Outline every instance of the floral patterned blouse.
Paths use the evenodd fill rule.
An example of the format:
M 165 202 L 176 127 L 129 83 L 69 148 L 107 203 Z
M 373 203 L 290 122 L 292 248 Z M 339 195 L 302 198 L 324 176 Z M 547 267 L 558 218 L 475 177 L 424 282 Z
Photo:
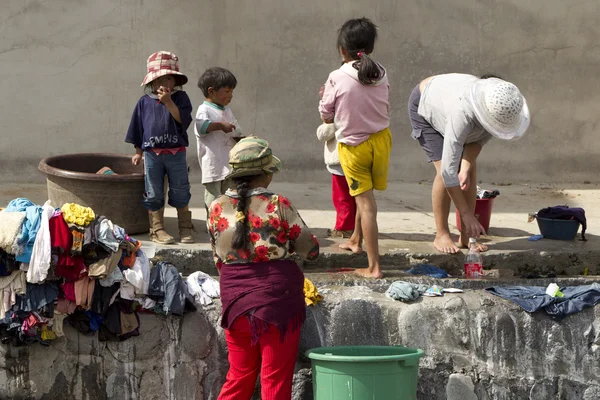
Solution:
M 280 195 L 275 194 L 264 188 L 256 188 L 248 191 L 247 207 L 245 223 L 249 225 L 249 235 L 247 239 L 247 249 L 233 249 L 231 245 L 235 230 L 237 206 L 239 197 L 235 191 L 229 190 L 213 202 L 209 209 L 209 219 L 207 223 L 215 260 L 218 267 L 223 263 L 227 264 L 257 262 L 286 259 L 295 254 L 304 260 L 315 260 L 319 254 L 319 245 L 317 239 L 311 233 L 295 208 L 288 199 Z

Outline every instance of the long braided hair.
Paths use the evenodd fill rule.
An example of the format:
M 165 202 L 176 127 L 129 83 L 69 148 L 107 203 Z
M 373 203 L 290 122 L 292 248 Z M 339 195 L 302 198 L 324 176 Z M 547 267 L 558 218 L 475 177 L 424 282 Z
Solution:
M 240 197 L 237 204 L 236 223 L 235 229 L 232 241 L 232 247 L 235 249 L 243 249 L 247 246 L 248 230 L 248 225 L 245 217 L 247 209 L 247 195 L 250 184 L 257 176 L 246 176 L 233 179 L 236 185 L 237 193 Z

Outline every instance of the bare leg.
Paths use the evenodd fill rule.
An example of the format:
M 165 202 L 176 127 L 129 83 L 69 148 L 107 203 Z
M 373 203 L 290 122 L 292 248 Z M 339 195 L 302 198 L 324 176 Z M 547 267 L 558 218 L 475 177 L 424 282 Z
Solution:
M 434 218 L 436 226 L 436 235 L 433 244 L 436 249 L 443 253 L 455 254 L 461 250 L 459 248 L 454 242 L 451 237 L 448 222 L 451 200 L 446 190 L 441 174 L 441 161 L 434 161 L 433 163 L 436 169 L 436 174 L 432 189 L 432 203 Z
M 356 269 L 355 273 L 365 277 L 374 278 L 382 278 L 383 276 L 381 272 L 379 256 L 378 240 L 377 207 L 374 195 L 373 190 L 370 190 L 356 196 L 357 212 L 360 215 L 361 229 L 365 237 L 369 265 L 367 269 Z
M 361 222 L 361 214 L 358 208 L 358 197 L 356 197 L 357 203 L 357 207 L 355 221 L 355 228 L 351 236 L 346 243 L 340 244 L 339 248 L 346 250 L 350 250 L 355 254 L 359 254 L 363 252 L 362 245 L 363 235 Z
M 478 144 L 468 144 L 464 146 L 463 158 L 461 161 L 461 166 L 459 176 L 461 183 L 461 187 L 465 194 L 466 199 L 470 209 L 474 211 L 475 210 L 477 195 L 477 163 L 476 165 L 477 158 L 481 150 L 481 146 Z M 465 231 L 465 227 L 461 225 L 461 231 L 459 241 L 461 247 L 469 248 L 469 238 Z M 488 250 L 488 247 L 480 243 L 476 243 L 479 251 L 484 251 Z

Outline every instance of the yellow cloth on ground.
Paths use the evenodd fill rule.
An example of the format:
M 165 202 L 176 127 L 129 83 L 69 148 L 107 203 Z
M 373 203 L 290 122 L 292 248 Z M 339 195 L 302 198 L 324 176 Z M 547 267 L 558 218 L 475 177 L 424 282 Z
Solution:
M 317 289 L 311 281 L 305 278 L 304 283 L 304 291 L 305 301 L 307 306 L 315 305 L 322 300 L 322 296 L 319 294 Z
M 64 220 L 69 224 L 75 224 L 84 227 L 93 221 L 96 217 L 94 212 L 91 208 L 82 206 L 74 203 L 65 203 L 61 208 L 63 215 Z
M 58 337 L 57 336 L 53 331 L 48 329 L 46 325 L 44 325 L 43 327 L 42 325 L 41 338 L 43 340 L 54 340 Z

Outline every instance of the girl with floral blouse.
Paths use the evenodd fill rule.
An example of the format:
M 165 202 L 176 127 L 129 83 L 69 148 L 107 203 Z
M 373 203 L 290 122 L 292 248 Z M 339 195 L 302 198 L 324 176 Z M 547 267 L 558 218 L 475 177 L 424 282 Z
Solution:
M 272 153 L 267 141 L 254 137 L 241 139 L 231 151 L 229 161 L 232 171 L 229 176 L 236 183 L 236 190 L 229 190 L 210 205 L 207 223 L 216 264 L 221 274 L 220 281 L 223 310 L 221 326 L 225 329 L 230 368 L 218 400 L 242 400 L 251 398 L 259 371 L 261 376 L 261 399 L 266 400 L 291 399 L 292 381 L 301 328 L 305 318 L 305 304 L 303 291 L 304 275 L 292 257 L 296 256 L 304 260 L 315 260 L 319 254 L 319 244 L 289 200 L 284 196 L 271 192 L 268 188 L 274 174 L 280 170 L 281 162 Z

